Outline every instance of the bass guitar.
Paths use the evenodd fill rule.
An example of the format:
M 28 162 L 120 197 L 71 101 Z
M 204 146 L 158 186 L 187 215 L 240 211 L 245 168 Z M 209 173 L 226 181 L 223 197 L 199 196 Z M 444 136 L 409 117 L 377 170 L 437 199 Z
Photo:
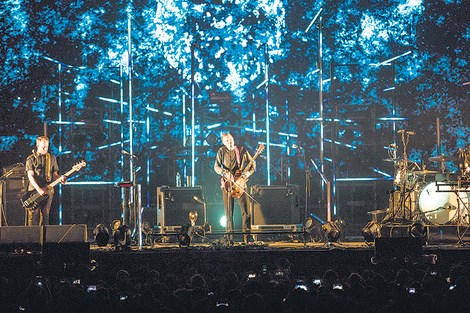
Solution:
M 29 211 L 34 211 L 43 203 L 50 197 L 46 194 L 42 195 L 34 189 L 29 191 L 21 197 L 21 202 L 24 208 Z M 63 175 L 68 176 L 76 171 L 79 171 L 82 167 L 86 166 L 86 161 L 82 161 L 75 164 L 70 171 Z M 47 186 L 47 189 L 51 189 L 60 182 L 60 177 L 53 182 Z
M 230 181 L 225 181 L 225 187 L 228 192 L 231 192 L 232 197 L 236 199 L 240 198 L 243 194 L 245 189 L 248 178 L 241 177 L 243 170 L 239 169 L 238 169 L 233 176 L 232 180 Z M 261 152 L 264 150 L 265 146 L 261 143 L 254 156 L 250 161 L 245 168 L 247 168 L 251 167 L 254 162 Z

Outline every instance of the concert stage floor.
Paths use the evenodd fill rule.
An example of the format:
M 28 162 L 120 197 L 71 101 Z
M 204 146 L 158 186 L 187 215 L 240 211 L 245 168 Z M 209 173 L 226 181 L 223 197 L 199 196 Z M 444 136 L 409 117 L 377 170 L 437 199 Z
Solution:
M 236 242 L 229 246 L 224 241 L 214 237 L 204 241 L 195 242 L 181 248 L 177 242 L 154 242 L 141 248 L 133 244 L 125 250 L 117 250 L 111 242 L 106 247 L 98 247 L 94 242 L 45 245 L 38 250 L 34 248 L 14 251 L 3 250 L 0 254 L 0 274 L 7 276 L 17 273 L 21 275 L 35 275 L 39 272 L 43 275 L 75 276 L 80 277 L 88 275 L 105 276 L 109 279 L 119 270 L 124 269 L 132 273 L 137 273 L 143 270 L 158 270 L 162 275 L 201 272 L 206 273 L 224 273 L 228 271 L 261 273 L 263 267 L 273 271 L 282 263 L 288 263 L 293 277 L 320 277 L 327 269 L 334 269 L 342 277 L 346 277 L 353 272 L 361 272 L 367 269 L 376 269 L 390 266 L 399 267 L 416 267 L 425 268 L 431 266 L 446 275 L 454 264 L 470 265 L 470 245 L 466 242 L 451 242 L 416 245 L 416 238 L 408 237 L 386 238 L 381 242 L 367 243 L 361 237 L 347 237 L 336 243 L 314 242 L 304 242 L 300 240 L 276 240 L 258 241 L 246 244 Z

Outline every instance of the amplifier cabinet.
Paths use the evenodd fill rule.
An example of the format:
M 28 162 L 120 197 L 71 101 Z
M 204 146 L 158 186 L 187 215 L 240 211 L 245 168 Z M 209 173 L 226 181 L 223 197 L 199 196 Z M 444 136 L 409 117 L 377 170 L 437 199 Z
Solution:
M 259 186 L 255 185 L 251 187 L 251 195 L 257 202 L 251 200 L 251 211 L 252 225 L 293 225 L 302 223 L 301 218 L 300 210 L 297 204 L 298 199 L 299 187 L 298 185 L 277 186 Z
M 167 226 L 180 226 L 190 224 L 189 213 L 192 211 L 196 211 L 198 215 L 195 225 L 203 225 L 206 221 L 206 206 L 204 196 L 204 191 L 202 187 L 173 187 L 163 186 L 157 188 L 157 220 L 156 225 L 164 227 Z
M 20 200 L 26 191 L 28 181 L 25 176 L 21 177 L 12 175 L 3 182 L 0 182 L 0 194 L 2 198 L 0 200 L 1 201 L 0 208 L 3 203 L 3 215 L 1 221 L 0 226 L 25 226 L 25 210 L 22 205 Z

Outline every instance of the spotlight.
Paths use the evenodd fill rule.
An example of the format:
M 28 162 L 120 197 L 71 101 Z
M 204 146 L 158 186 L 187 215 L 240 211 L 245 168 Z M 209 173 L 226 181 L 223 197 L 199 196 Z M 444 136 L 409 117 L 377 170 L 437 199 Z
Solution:
M 418 238 L 422 238 L 426 236 L 427 234 L 427 229 L 423 221 L 417 221 L 413 223 L 410 229 L 410 235 L 413 237 Z
M 213 146 L 218 142 L 218 138 L 216 134 L 214 132 L 210 132 L 208 136 L 206 138 L 207 143 L 211 146 Z
M 370 221 L 362 230 L 362 234 L 364 237 L 365 242 L 370 243 L 374 242 L 375 238 L 380 236 L 380 228 L 381 228 L 379 224 L 373 221 Z
M 337 242 L 340 236 L 341 232 L 337 224 L 330 221 L 330 222 L 325 223 L 322 227 L 322 230 L 326 235 L 328 242 Z
M 322 221 L 317 220 L 312 217 L 308 217 L 305 221 L 304 224 L 304 228 L 306 239 L 309 239 L 315 241 L 316 239 L 320 239 L 321 235 L 322 223 Z
M 194 227 L 191 226 L 187 224 L 182 226 L 178 234 L 178 238 L 179 246 L 182 247 L 184 246 L 189 247 L 191 243 L 193 237 L 194 231 Z
M 130 249 L 131 239 L 131 232 L 130 228 L 126 225 L 122 225 L 114 231 L 114 243 L 116 250 L 126 250 Z
M 93 232 L 93 234 L 95 241 L 99 247 L 106 247 L 109 241 L 109 237 L 110 237 L 108 228 L 104 225 L 102 224 L 98 224 L 100 225 L 97 225 Z

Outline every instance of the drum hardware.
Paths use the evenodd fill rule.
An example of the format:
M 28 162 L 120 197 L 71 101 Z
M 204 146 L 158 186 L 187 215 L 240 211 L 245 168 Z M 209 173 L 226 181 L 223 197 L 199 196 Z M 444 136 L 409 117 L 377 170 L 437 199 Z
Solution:
M 427 170 L 423 170 L 421 171 L 416 171 L 412 172 L 416 175 L 423 176 L 430 174 L 436 174 L 439 172 L 437 171 L 431 171 Z
M 401 158 L 397 158 L 397 145 L 393 144 L 389 145 L 389 159 L 385 159 L 384 161 L 393 161 L 395 166 L 395 174 L 394 185 L 396 186 L 396 190 L 390 196 L 389 208 L 390 212 L 384 220 L 394 222 L 399 221 L 403 223 L 409 222 L 415 219 L 418 213 L 416 201 L 416 188 L 420 179 L 419 175 L 414 172 L 416 169 L 421 171 L 420 166 L 416 162 L 408 160 L 407 153 L 407 145 L 409 140 L 409 136 L 415 133 L 411 131 L 400 130 L 397 132 L 402 134 L 403 154 Z
M 452 156 L 448 156 L 443 155 L 439 156 L 429 157 L 429 159 L 428 160 L 432 162 L 452 162 L 457 160 L 459 158 Z
M 438 224 L 455 225 L 468 225 L 468 214 L 469 194 L 468 189 L 463 189 L 458 187 L 458 182 L 448 182 L 444 183 L 436 182 L 427 185 L 420 194 L 420 209 L 430 221 Z M 421 193 L 424 196 L 421 198 Z

